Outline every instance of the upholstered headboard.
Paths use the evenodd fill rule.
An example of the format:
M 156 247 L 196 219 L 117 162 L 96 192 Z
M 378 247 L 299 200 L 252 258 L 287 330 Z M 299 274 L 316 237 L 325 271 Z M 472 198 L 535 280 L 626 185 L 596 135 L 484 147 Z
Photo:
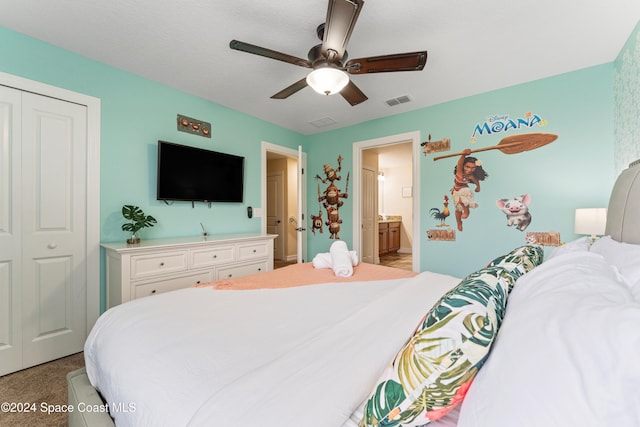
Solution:
M 615 183 L 610 197 L 607 215 L 607 220 L 605 234 L 610 235 L 614 240 L 627 243 L 640 244 L 640 160 L 630 164 L 629 168 L 622 171 Z

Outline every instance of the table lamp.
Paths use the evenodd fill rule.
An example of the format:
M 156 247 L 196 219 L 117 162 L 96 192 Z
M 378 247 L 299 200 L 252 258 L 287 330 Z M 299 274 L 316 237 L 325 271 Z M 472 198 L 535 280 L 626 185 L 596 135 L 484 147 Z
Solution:
M 597 237 L 604 235 L 605 231 L 607 212 L 607 208 L 581 208 L 575 210 L 575 215 L 574 230 L 575 234 L 586 235 L 590 235 L 591 243 L 593 243 Z

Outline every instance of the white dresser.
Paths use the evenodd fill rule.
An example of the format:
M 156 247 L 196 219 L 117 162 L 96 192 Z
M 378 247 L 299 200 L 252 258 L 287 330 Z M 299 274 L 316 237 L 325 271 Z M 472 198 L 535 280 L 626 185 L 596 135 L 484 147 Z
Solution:
M 276 235 L 252 234 L 230 234 L 201 237 L 143 240 L 139 245 L 133 246 L 122 243 L 101 243 L 106 253 L 106 282 L 107 308 L 138 298 L 188 287 L 198 284 L 227 278 L 238 277 L 273 270 L 273 240 Z

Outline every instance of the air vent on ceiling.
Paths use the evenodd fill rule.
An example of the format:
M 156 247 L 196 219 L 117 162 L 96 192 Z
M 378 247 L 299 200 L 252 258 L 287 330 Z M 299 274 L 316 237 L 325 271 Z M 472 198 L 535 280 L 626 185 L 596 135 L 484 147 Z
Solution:
M 401 104 L 407 103 L 411 101 L 410 97 L 406 95 L 390 99 L 386 101 L 387 105 L 391 106 L 395 106 Z
M 316 127 L 320 128 L 332 125 L 337 123 L 334 119 L 327 117 L 325 118 L 319 119 L 309 122 L 311 124 Z

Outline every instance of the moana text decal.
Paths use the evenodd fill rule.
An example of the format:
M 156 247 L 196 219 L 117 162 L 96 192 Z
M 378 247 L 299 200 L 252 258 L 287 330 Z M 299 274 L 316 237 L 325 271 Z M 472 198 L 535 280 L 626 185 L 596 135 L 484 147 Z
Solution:
M 546 120 L 542 119 L 537 115 L 530 112 L 526 112 L 523 117 L 517 118 L 511 118 L 507 115 L 495 115 L 489 116 L 485 122 L 481 124 L 477 124 L 474 129 L 471 139 L 475 141 L 477 136 L 482 135 L 489 135 L 506 132 L 523 128 L 531 128 L 536 125 L 543 126 L 547 124 Z

